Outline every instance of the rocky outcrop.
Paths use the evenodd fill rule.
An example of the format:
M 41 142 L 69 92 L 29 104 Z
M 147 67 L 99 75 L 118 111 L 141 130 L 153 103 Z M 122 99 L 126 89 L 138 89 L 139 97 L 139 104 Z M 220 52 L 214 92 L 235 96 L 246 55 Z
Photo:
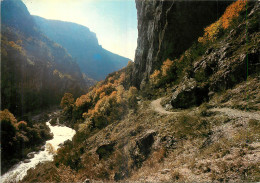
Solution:
M 179 56 L 184 51 L 189 48 L 198 37 L 203 34 L 203 28 L 221 16 L 227 6 L 231 2 L 215 1 L 183 1 L 143 0 L 145 1 L 136 0 L 136 5 L 138 17 L 138 43 L 135 56 L 135 63 L 134 70 L 132 74 L 132 84 L 140 88 L 140 83 L 145 83 L 150 74 L 161 65 L 164 60 L 168 58 L 172 59 Z
M 96 152 L 99 156 L 100 161 L 101 159 L 105 159 L 109 157 L 109 155 L 111 155 L 114 150 L 115 142 L 106 142 L 108 143 L 104 143 L 99 146 L 96 151 Z
M 156 132 L 153 130 L 149 130 L 142 136 L 135 141 L 135 145 L 131 148 L 130 153 L 130 155 L 134 162 L 134 166 L 139 167 L 141 166 L 143 161 L 145 161 L 149 154 L 150 154 L 151 148 L 155 140 L 154 137 L 155 139 Z
M 174 108 L 187 108 L 195 105 L 199 105 L 205 100 L 207 100 L 208 90 L 207 86 L 198 86 L 197 81 L 196 83 L 195 79 L 191 78 L 192 79 L 186 79 L 185 82 L 183 82 L 181 83 L 173 94 L 172 98 L 171 103 Z

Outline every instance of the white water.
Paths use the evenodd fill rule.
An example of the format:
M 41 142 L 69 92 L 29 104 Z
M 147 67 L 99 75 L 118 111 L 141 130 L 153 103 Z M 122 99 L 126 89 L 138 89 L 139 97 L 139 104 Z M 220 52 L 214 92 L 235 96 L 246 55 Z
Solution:
M 23 177 L 27 174 L 27 170 L 34 167 L 41 162 L 49 161 L 53 161 L 53 154 L 48 151 L 46 147 L 46 144 L 50 143 L 55 149 L 56 151 L 59 147 L 59 144 L 64 142 L 67 140 L 71 140 L 72 138 L 75 134 L 75 130 L 72 129 L 64 126 L 51 126 L 49 122 L 45 123 L 48 125 L 50 129 L 53 134 L 53 139 L 46 141 L 45 146 L 45 150 L 34 154 L 34 158 L 30 159 L 30 163 L 25 163 L 22 161 L 17 164 L 7 172 L 3 175 L 1 177 L 1 182 L 3 183 L 14 182 L 18 182 L 18 181 L 23 179 Z

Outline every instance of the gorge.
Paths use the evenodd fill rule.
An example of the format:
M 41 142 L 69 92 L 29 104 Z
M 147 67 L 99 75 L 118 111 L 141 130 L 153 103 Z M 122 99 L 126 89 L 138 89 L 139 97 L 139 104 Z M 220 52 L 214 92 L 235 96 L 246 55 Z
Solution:
M 52 161 L 39 163 L 27 171 L 21 182 L 164 182 L 260 182 L 260 142 L 260 66 L 259 62 L 260 48 L 260 34 L 259 30 L 260 8 L 259 2 L 243 0 L 232 1 L 191 1 L 135 0 L 138 20 L 138 41 L 134 62 L 129 62 L 126 66 L 107 75 L 105 79 L 98 82 L 87 90 L 79 94 L 64 89 L 59 95 L 61 112 L 53 117 L 50 123 L 64 125 L 69 131 L 69 140 L 59 147 L 55 155 L 47 155 Z M 78 35 L 72 36 L 62 43 L 60 35 L 65 28 L 77 27 L 76 33 L 83 29 L 93 34 L 81 26 L 73 24 L 69 26 L 67 22 L 51 21 L 35 17 L 33 18 L 45 28 L 45 34 L 49 34 L 63 47 L 69 46 L 69 41 L 75 41 Z M 15 121 L 13 115 L 0 115 L 16 132 L 15 137 L 24 135 L 21 122 L 24 118 Z M 55 36 L 53 31 L 57 25 L 64 26 Z M 70 72 L 74 74 L 67 78 L 72 81 L 76 73 L 81 79 L 82 73 L 77 72 Z M 87 39 L 98 44 L 96 39 Z M 56 75 L 67 75 L 57 71 Z M 20 44 L 15 40 L 15 48 Z M 47 123 L 51 130 L 57 127 L 51 126 Z M 58 144 L 51 144 L 56 148 Z M 44 151 L 39 153 L 48 153 Z

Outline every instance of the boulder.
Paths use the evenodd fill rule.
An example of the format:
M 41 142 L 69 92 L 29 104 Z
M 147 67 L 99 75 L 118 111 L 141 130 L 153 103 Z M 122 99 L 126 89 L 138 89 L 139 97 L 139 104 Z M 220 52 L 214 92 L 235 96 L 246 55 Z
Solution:
M 96 152 L 99 156 L 100 161 L 102 159 L 106 159 L 111 155 L 114 150 L 114 145 L 117 143 L 113 142 L 106 142 L 104 143 L 97 148 Z
M 27 157 L 30 159 L 34 158 L 34 154 L 36 153 L 32 152 L 30 153 L 29 154 L 28 152 Z
M 27 163 L 32 162 L 28 159 L 26 159 L 22 162 Z
M 190 107 L 199 105 L 204 101 L 208 100 L 208 87 L 206 86 L 198 86 L 196 81 L 194 80 L 196 79 L 190 78 L 192 79 L 187 79 L 179 85 L 175 92 L 173 93 L 171 101 L 171 105 L 175 108 L 188 108 Z
M 152 146 L 155 140 L 154 137 L 156 135 L 156 131 L 152 130 L 148 130 L 145 134 L 136 140 L 133 146 L 130 151 L 130 155 L 134 162 L 134 164 L 136 167 L 140 167 L 143 161 L 145 161 L 149 154 L 150 154 Z

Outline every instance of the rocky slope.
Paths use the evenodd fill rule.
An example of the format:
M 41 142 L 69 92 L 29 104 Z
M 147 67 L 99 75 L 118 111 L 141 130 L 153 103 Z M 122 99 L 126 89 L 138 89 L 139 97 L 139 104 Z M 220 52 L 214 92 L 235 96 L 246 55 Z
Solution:
M 105 50 L 102 46 L 98 44 L 98 40 L 95 33 L 91 32 L 87 27 L 74 23 L 54 20 L 48 20 L 37 16 L 33 16 L 34 20 L 41 31 L 51 39 L 59 44 L 65 48 L 77 62 L 82 72 L 88 76 L 96 80 L 100 80 L 104 79 L 110 73 L 125 67 L 130 59 L 123 57 Z
M 227 6 L 231 2 L 217 1 L 159 1 L 155 0 L 151 1 L 147 0 L 143 1 L 136 0 L 136 5 L 138 17 L 138 43 L 135 56 L 135 66 L 132 78 L 132 84 L 139 87 L 142 82 L 144 83 L 148 80 L 151 73 L 156 69 L 161 66 L 162 62 L 168 58 L 173 59 L 177 58 L 180 54 L 190 47 L 197 38 L 203 34 L 203 28 L 212 22 L 218 19 L 222 14 Z

